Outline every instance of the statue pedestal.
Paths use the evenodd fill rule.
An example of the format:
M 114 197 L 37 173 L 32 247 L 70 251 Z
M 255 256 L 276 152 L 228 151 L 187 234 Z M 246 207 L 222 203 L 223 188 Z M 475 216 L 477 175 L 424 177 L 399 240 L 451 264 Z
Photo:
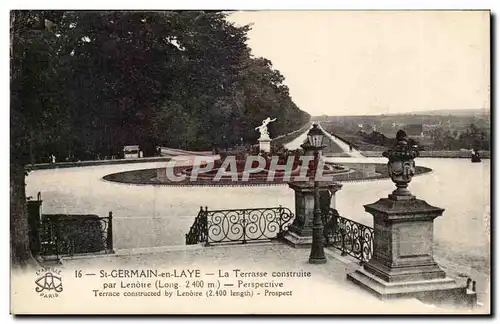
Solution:
M 436 217 L 441 216 L 444 210 L 430 205 L 412 196 L 403 197 L 390 194 L 389 198 L 381 199 L 373 204 L 365 205 L 365 210 L 373 215 L 374 221 L 373 257 L 360 269 L 347 275 L 348 279 L 373 293 L 381 299 L 388 299 L 398 297 L 410 297 L 425 298 L 435 293 L 453 294 L 459 287 L 455 280 L 448 278 L 445 273 L 434 260 L 433 253 L 433 221 Z
M 289 187 L 295 191 L 295 218 L 294 222 L 290 227 L 288 231 L 284 236 L 285 241 L 294 247 L 310 247 L 312 243 L 312 229 L 314 214 L 314 193 L 313 182 L 289 182 Z M 330 207 L 335 209 L 335 193 L 341 189 L 342 185 L 338 183 L 324 182 L 319 182 L 319 192 L 329 190 L 332 194 Z
M 263 135 L 257 140 L 259 141 L 260 151 L 263 151 L 269 153 L 271 150 L 271 138 L 270 140 L 269 136 L 263 136 Z

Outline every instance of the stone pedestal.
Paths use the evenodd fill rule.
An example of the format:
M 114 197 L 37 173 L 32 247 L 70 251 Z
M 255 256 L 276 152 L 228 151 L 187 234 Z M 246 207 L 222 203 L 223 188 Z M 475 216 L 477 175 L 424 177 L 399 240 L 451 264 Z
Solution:
M 268 152 L 269 153 L 271 149 L 271 139 L 267 136 L 262 136 L 257 140 L 259 141 L 260 151 Z
M 309 182 L 295 182 L 289 183 L 289 187 L 295 191 L 295 218 L 294 222 L 290 227 L 288 232 L 284 237 L 285 241 L 295 247 L 310 247 L 312 243 L 312 230 L 314 214 L 314 194 L 313 181 Z M 338 183 L 324 182 L 319 182 L 319 190 L 320 192 L 329 190 L 332 195 L 330 207 L 335 208 L 335 193 L 341 189 L 342 185 Z
M 399 196 L 392 194 L 388 198 L 384 198 L 372 204 L 365 205 L 365 210 L 373 215 L 374 221 L 373 257 L 362 268 L 353 273 L 347 275 L 348 279 L 370 291 L 382 299 L 388 299 L 398 297 L 425 297 L 427 293 L 434 293 L 440 291 L 451 291 L 460 287 L 453 279 L 448 278 L 445 273 L 434 260 L 433 253 L 433 221 L 436 217 L 441 216 L 444 210 L 430 205 L 412 196 Z

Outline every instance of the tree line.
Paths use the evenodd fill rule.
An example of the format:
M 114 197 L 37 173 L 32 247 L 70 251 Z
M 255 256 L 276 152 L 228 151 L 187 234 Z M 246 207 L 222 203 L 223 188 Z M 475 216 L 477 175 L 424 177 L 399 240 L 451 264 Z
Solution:
M 147 155 L 152 154 L 156 145 L 195 150 L 255 141 L 259 134 L 253 129 L 269 115 L 278 119 L 270 128 L 272 135 L 284 134 L 300 127 L 309 120 L 309 115 L 298 108 L 291 99 L 283 77 L 267 59 L 253 57 L 246 43 L 250 26 L 238 27 L 226 20 L 227 13 L 206 11 L 133 12 L 121 11 L 97 12 L 18 11 L 13 25 L 15 59 L 19 60 L 17 83 L 12 89 L 12 95 L 16 100 L 12 108 L 17 114 L 15 123 L 24 125 L 25 143 L 21 144 L 32 162 L 46 162 L 47 156 L 54 155 L 59 159 L 75 158 L 83 160 L 119 154 L 124 145 L 140 145 Z
M 491 136 L 489 130 L 476 126 L 473 122 L 464 129 L 460 131 L 442 127 L 435 127 L 430 130 L 425 138 L 413 138 L 414 143 L 418 146 L 420 150 L 436 151 L 451 150 L 451 151 L 464 149 L 471 150 L 481 150 L 490 151 L 490 140 Z M 337 136 L 348 142 L 356 148 L 363 151 L 383 151 L 393 146 L 396 142 L 395 137 L 388 137 L 382 133 L 377 131 L 367 132 L 357 131 L 357 126 L 352 126 L 349 128 L 344 125 L 324 122 L 325 129 L 333 133 Z
M 119 155 L 124 145 L 140 145 L 146 156 L 154 154 L 158 145 L 191 150 L 208 150 L 216 146 L 230 147 L 242 143 L 255 143 L 259 134 L 253 129 L 269 116 L 278 120 L 270 126 L 271 137 L 291 132 L 309 121 L 310 116 L 295 105 L 291 98 L 283 76 L 267 59 L 253 56 L 246 43 L 251 26 L 237 26 L 225 19 L 229 13 L 218 11 L 165 11 L 159 12 L 133 11 L 11 11 L 10 21 L 11 37 L 10 51 L 11 77 L 11 135 L 10 139 L 11 167 L 11 234 L 13 260 L 27 258 L 25 213 L 24 166 L 31 163 L 47 162 L 53 154 L 57 160 L 84 160 L 109 157 Z
M 453 131 L 439 127 L 431 130 L 430 135 L 432 142 L 429 146 L 429 149 L 434 150 L 458 150 L 462 149 L 475 150 L 481 150 L 490 151 L 490 136 L 488 130 L 479 127 L 472 123 L 463 131 L 458 133 L 457 129 Z
M 414 139 L 415 142 L 421 150 L 459 150 L 463 149 L 472 150 L 490 150 L 490 137 L 486 130 L 478 127 L 473 122 L 464 130 L 460 132 L 456 130 L 452 131 L 441 127 L 434 127 L 429 133 L 430 140 L 426 140 L 424 145 L 419 139 Z M 360 132 L 357 133 L 365 142 L 383 147 L 390 147 L 395 144 L 395 138 L 390 138 L 379 132 L 375 131 L 368 134 Z

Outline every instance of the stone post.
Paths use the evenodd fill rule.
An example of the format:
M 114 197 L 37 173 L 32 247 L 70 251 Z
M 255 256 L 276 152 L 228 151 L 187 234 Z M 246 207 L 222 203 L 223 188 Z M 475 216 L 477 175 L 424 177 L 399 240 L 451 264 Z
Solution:
M 270 138 L 265 136 L 261 136 L 258 140 L 259 141 L 259 145 L 260 151 L 265 151 L 263 152 L 269 153 L 271 149 L 271 140 Z
M 419 154 L 417 147 L 413 146 L 403 131 L 399 131 L 396 136 L 397 142 L 394 148 L 382 154 L 389 159 L 388 170 L 392 180 L 396 185 L 396 189 L 387 198 L 383 198 L 374 203 L 364 206 L 366 211 L 373 215 L 374 221 L 374 231 L 373 256 L 363 267 L 352 273 L 347 275 L 347 279 L 366 289 L 382 299 L 387 299 L 397 297 L 419 297 L 426 298 L 433 294 L 451 294 L 459 287 L 453 279 L 449 278 L 434 260 L 433 251 L 433 220 L 442 215 L 444 209 L 432 206 L 412 195 L 407 187 L 415 173 L 415 164 L 414 160 Z
M 41 208 L 42 202 L 41 197 L 41 193 L 39 192 L 36 200 L 31 200 L 27 201 L 28 220 L 28 224 L 29 228 L 28 227 L 29 241 L 30 249 L 33 255 L 38 255 L 41 251 L 40 233 L 41 219 Z
M 293 182 L 289 183 L 289 187 L 295 191 L 295 218 L 294 222 L 290 227 L 288 232 L 284 237 L 285 241 L 295 247 L 310 247 L 312 243 L 312 230 L 314 214 L 314 187 L 313 182 L 307 181 L 302 182 Z M 332 194 L 331 201 L 331 205 L 335 206 L 335 193 L 341 189 L 342 185 L 338 183 L 324 182 L 319 182 L 319 190 L 320 192 L 327 190 Z

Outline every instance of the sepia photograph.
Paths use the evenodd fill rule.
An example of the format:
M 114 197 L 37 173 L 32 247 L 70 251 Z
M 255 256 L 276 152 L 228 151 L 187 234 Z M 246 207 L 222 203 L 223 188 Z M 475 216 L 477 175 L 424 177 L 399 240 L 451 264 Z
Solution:
M 491 116 L 491 11 L 483 10 L 14 10 L 10 12 L 10 314 L 15 315 L 289 315 L 451 315 L 492 315 L 491 175 L 492 139 Z

